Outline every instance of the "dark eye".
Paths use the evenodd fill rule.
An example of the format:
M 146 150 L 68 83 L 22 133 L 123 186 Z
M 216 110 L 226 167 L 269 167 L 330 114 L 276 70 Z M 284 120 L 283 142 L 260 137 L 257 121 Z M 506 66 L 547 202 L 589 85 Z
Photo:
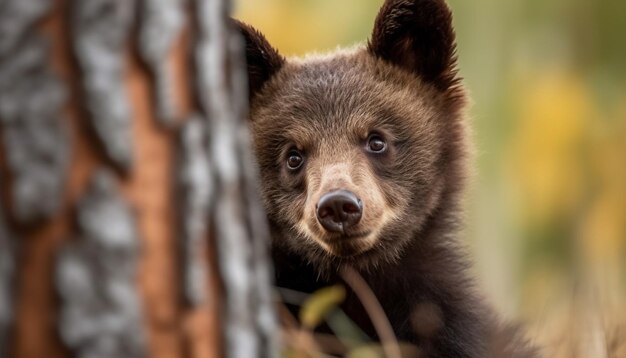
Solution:
M 304 161 L 302 154 L 299 151 L 295 150 L 290 150 L 287 156 L 287 165 L 290 170 L 295 170 L 299 169 L 302 165 Z
M 380 135 L 376 134 L 371 134 L 373 135 L 370 135 L 367 141 L 367 150 L 373 153 L 381 153 L 385 151 L 387 147 L 387 143 L 385 141 Z

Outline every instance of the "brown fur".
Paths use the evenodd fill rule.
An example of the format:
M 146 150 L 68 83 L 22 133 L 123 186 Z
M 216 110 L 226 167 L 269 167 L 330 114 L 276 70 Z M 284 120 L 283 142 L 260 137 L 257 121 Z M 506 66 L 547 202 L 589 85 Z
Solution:
M 244 39 L 246 46 L 246 52 L 248 72 L 249 91 L 251 95 L 259 91 L 262 85 L 272 77 L 285 63 L 285 59 L 274 49 L 270 45 L 262 34 L 253 28 L 241 22 L 234 20 Z
M 246 25 L 239 24 L 246 38 L 251 87 L 251 121 L 257 160 L 260 169 L 262 196 L 272 229 L 273 253 L 278 286 L 309 292 L 340 280 L 336 274 L 345 264 L 358 270 L 376 294 L 399 338 L 417 345 L 424 356 L 467 357 L 504 356 L 501 331 L 492 313 L 474 289 L 467 272 L 468 265 L 456 237 L 460 222 L 460 203 L 467 172 L 468 145 L 465 115 L 466 94 L 457 75 L 455 52 L 455 38 L 449 9 L 443 0 L 388 0 L 382 7 L 369 45 L 321 56 L 284 60 L 260 34 Z M 363 217 L 357 225 L 338 234 L 326 232 L 316 218 L 315 207 L 321 195 L 337 189 L 349 190 L 363 200 Z M 354 295 L 350 293 L 344 306 L 345 312 L 370 335 L 376 337 L 372 324 Z M 370 133 L 380 134 L 388 144 L 388 151 L 373 155 L 364 149 Z M 286 157 L 293 148 L 303 153 L 304 164 L 297 172 L 286 168 Z M 506 351 L 506 356 L 531 356 L 532 350 L 524 349 L 523 344 Z

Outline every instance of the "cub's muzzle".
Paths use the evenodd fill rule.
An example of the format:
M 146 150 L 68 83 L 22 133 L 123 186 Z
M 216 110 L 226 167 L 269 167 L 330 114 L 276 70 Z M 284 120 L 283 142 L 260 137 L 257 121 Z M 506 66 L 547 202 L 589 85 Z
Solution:
M 321 197 L 316 207 L 317 218 L 320 224 L 329 232 L 345 233 L 346 230 L 356 225 L 361 220 L 363 208 L 362 201 L 353 193 L 346 190 L 336 190 L 325 194 Z

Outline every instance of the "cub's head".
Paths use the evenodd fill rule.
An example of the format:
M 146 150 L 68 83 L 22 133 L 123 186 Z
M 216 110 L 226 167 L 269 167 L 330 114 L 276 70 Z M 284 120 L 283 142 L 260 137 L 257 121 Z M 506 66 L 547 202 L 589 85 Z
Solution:
M 262 198 L 272 226 L 274 244 L 301 255 L 319 267 L 330 268 L 346 263 L 364 268 L 395 260 L 410 243 L 419 244 L 420 235 L 429 225 L 433 217 L 445 215 L 444 211 L 454 210 L 456 197 L 463 176 L 464 142 L 463 108 L 465 103 L 465 94 L 456 73 L 455 40 L 450 11 L 443 0 L 387 0 L 378 14 L 371 39 L 367 45 L 325 55 L 286 60 L 276 51 L 259 32 L 244 24 L 237 23 L 245 39 L 250 89 L 252 133 L 261 177 Z

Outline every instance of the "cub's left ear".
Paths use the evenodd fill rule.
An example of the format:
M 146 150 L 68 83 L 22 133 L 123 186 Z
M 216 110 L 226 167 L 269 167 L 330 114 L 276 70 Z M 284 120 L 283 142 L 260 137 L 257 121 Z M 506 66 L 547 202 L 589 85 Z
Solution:
M 376 56 L 416 74 L 424 80 L 433 84 L 441 90 L 445 90 L 454 85 L 456 76 L 455 35 L 452 25 L 452 14 L 444 0 L 386 0 L 376 19 L 374 30 L 369 45 L 369 52 Z
M 285 58 L 281 56 L 277 50 L 272 47 L 263 34 L 252 27 L 244 23 L 237 20 L 233 20 L 235 25 L 242 35 L 245 42 L 245 52 L 247 65 L 249 88 L 249 92 L 250 100 L 262 88 L 265 83 L 281 69 L 285 62 Z

